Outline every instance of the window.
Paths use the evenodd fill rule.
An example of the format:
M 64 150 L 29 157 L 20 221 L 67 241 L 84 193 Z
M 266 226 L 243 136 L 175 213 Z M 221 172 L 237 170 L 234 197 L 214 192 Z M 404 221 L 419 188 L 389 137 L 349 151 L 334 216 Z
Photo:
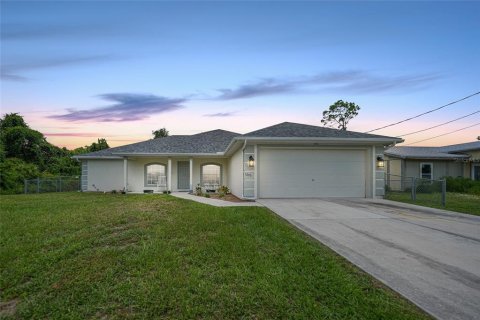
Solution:
M 216 191 L 221 185 L 221 166 L 216 164 L 206 164 L 201 167 L 201 183 L 204 188 L 208 191 Z
M 145 167 L 145 185 L 148 186 L 166 186 L 166 166 L 162 164 L 147 164 Z
M 479 181 L 480 181 L 480 165 L 472 165 L 472 180 Z
M 431 163 L 421 163 L 420 166 L 420 175 L 422 179 L 427 179 L 432 180 L 433 178 L 433 164 Z

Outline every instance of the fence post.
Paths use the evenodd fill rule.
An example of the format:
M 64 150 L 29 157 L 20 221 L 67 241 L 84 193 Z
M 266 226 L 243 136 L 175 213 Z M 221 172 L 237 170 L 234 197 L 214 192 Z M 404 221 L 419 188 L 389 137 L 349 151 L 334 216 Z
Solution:
M 416 181 L 415 177 L 412 177 L 412 200 L 415 201 L 416 201 Z
M 446 205 L 446 179 L 443 179 L 442 182 L 442 197 L 441 202 L 442 200 L 442 206 L 445 207 Z
M 40 179 L 41 178 L 37 177 L 37 193 L 39 193 L 40 189 Z
M 24 193 L 27 194 L 27 179 L 24 179 Z

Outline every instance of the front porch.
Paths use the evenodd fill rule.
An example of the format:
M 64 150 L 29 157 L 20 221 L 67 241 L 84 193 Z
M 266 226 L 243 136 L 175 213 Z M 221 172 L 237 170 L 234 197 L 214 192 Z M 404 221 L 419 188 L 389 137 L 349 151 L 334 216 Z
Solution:
M 179 192 L 184 192 L 193 191 L 198 184 L 204 189 L 213 190 L 223 185 L 228 185 L 227 176 L 227 168 L 228 162 L 226 158 L 218 157 L 200 157 L 196 158 L 180 157 L 125 157 L 123 160 L 123 175 L 124 189 L 129 193 L 163 193 L 164 191 Z

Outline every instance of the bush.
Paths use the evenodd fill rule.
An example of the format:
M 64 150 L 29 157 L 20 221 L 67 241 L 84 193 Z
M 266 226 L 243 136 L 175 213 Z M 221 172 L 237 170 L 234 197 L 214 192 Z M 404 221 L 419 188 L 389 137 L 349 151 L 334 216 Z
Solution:
M 417 180 L 416 191 L 416 193 L 420 193 L 429 194 L 436 192 L 441 192 L 441 186 L 440 182 L 427 180 Z
M 459 177 L 454 178 L 452 177 L 446 177 L 446 184 L 447 192 L 465 193 L 472 194 L 480 195 L 480 181 L 475 181 L 467 178 Z
M 202 188 L 200 185 L 201 184 L 197 184 L 196 188 L 195 189 L 195 195 L 200 196 L 202 196 L 203 195 Z
M 24 179 L 30 179 L 37 178 L 40 174 L 36 165 L 24 162 L 20 159 L 14 158 L 8 158 L 3 161 L 0 165 L 0 192 L 12 194 L 17 193 L 24 193 Z
M 220 188 L 219 186 L 218 192 L 221 194 L 227 195 L 225 194 L 230 194 L 230 190 L 227 186 L 223 185 Z
M 206 197 L 204 198 L 210 198 L 211 197 L 210 194 L 206 193 L 204 196 Z

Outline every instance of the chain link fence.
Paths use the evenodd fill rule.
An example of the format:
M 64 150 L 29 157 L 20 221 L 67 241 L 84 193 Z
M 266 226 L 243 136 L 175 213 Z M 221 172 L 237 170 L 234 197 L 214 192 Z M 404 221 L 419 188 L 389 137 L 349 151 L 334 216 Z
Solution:
M 390 174 L 386 174 L 385 181 L 386 184 L 385 189 L 385 198 L 391 200 L 398 201 L 409 202 L 421 205 L 440 205 L 444 207 L 446 202 L 446 180 L 444 179 L 431 180 L 412 177 L 406 177 Z
M 63 177 L 42 178 L 38 178 L 34 179 L 24 180 L 24 194 L 35 193 L 61 192 L 76 191 L 80 191 L 80 177 L 62 176 Z

